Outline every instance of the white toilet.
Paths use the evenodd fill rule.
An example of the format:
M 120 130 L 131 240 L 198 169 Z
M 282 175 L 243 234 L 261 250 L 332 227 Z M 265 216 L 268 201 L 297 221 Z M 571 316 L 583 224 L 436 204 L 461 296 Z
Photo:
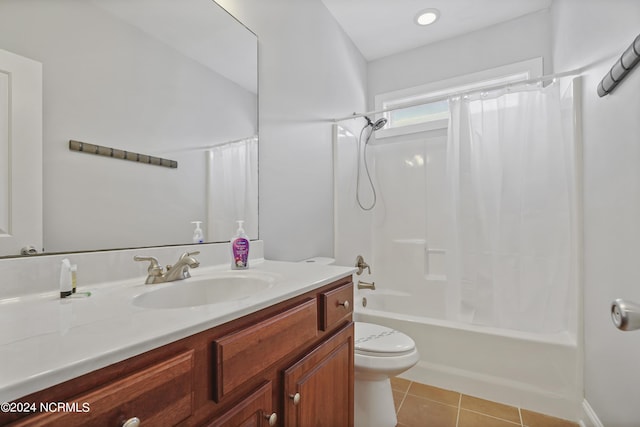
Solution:
M 419 361 L 419 355 L 414 342 L 410 337 L 398 331 L 379 325 L 361 322 L 355 322 L 355 386 L 354 390 L 355 410 L 355 427 L 394 427 L 397 422 L 390 381 L 390 377 L 395 376 L 414 366 Z

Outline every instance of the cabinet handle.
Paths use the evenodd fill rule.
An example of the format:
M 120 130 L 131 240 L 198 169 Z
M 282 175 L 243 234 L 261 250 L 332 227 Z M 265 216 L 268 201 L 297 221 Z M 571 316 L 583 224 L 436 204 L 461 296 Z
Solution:
M 350 304 L 348 300 L 347 300 L 343 302 L 342 303 L 338 302 L 338 305 L 342 306 L 347 310 L 349 310 Z
M 294 405 L 298 405 L 300 401 L 301 397 L 300 393 L 296 393 L 293 395 L 289 395 L 289 397 L 293 402 Z
M 277 415 L 275 412 L 271 414 L 266 414 L 265 417 L 268 421 L 269 426 L 273 427 L 274 426 L 276 425 L 277 421 Z
M 138 417 L 132 417 L 124 422 L 122 425 L 122 427 L 138 427 L 142 424 L 141 423 Z

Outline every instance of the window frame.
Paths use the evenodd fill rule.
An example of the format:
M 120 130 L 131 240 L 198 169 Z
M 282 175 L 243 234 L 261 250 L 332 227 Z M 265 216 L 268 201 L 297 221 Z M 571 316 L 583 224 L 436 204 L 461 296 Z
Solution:
M 518 82 L 532 79 L 543 75 L 543 57 L 535 58 L 481 71 L 404 89 L 379 94 L 374 96 L 375 111 L 383 111 L 400 105 L 413 103 L 422 99 L 426 100 L 475 90 L 483 87 Z M 386 138 L 420 132 L 430 131 L 447 128 L 449 119 L 428 120 L 417 124 L 394 127 L 386 126 L 376 132 L 376 139 Z M 390 112 L 376 113 L 376 119 L 383 118 L 390 119 Z M 421 105 L 430 103 L 427 101 Z

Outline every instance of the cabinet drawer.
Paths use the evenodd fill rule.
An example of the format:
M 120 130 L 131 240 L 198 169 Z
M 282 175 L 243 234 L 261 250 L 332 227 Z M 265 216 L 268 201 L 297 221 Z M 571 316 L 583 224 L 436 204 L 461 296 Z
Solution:
M 292 308 L 256 324 L 225 336 L 213 342 L 213 349 L 215 360 L 214 398 L 218 401 L 235 388 L 262 371 L 303 344 L 317 336 L 317 304 L 315 299 L 311 298 Z
M 142 425 L 157 426 L 173 426 L 189 417 L 193 411 L 193 377 L 194 351 L 190 350 L 88 393 L 68 399 L 64 403 L 72 406 L 60 412 L 48 412 L 28 417 L 13 425 L 18 426 L 63 426 L 67 427 L 80 426 L 86 427 L 121 426 L 127 420 L 134 417 L 139 418 Z
M 324 331 L 329 329 L 348 316 L 351 316 L 353 309 L 353 284 L 350 282 L 331 290 L 323 292 L 319 294 L 320 311 L 319 328 Z

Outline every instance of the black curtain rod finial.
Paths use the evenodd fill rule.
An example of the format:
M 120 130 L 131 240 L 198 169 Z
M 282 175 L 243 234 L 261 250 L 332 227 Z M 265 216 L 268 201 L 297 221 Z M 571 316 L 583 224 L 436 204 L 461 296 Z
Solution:
M 625 51 L 599 83 L 597 87 L 597 92 L 600 97 L 607 95 L 613 91 L 622 81 L 627 75 L 640 61 L 640 35 L 638 35 L 634 41 Z

